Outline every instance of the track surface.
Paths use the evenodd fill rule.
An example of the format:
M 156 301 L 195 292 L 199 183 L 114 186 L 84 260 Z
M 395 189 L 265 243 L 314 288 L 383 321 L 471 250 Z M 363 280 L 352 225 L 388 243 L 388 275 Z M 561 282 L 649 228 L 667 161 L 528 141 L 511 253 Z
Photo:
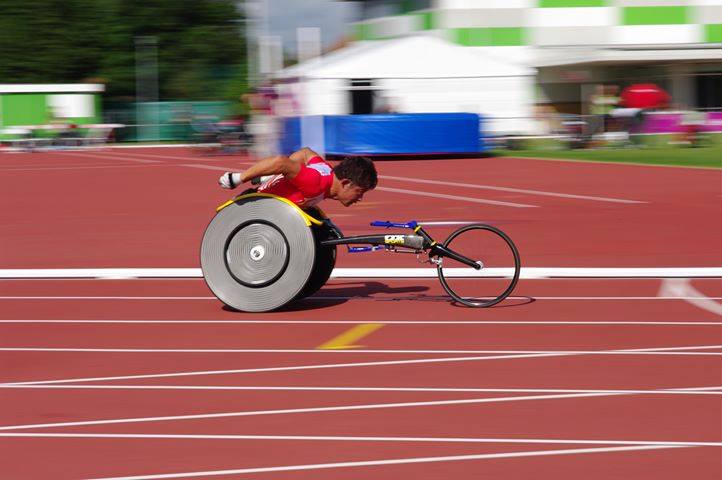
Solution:
M 336 279 L 313 297 L 275 313 L 250 315 L 224 309 L 200 280 L 0 280 L 0 479 L 172 478 L 375 479 L 624 478 L 714 478 L 722 468 L 722 279 L 523 279 L 512 298 L 493 309 L 473 310 L 448 303 L 436 279 Z M 346 234 L 366 233 L 369 220 L 482 221 L 500 226 L 517 241 L 525 267 L 720 267 L 722 171 L 506 159 L 379 162 L 380 188 L 350 210 L 330 203 L 324 208 Z M 0 155 L 3 235 L 0 239 L 0 268 L 197 267 L 198 241 L 215 207 L 229 196 L 214 185 L 218 175 L 246 160 L 229 157 L 198 157 L 186 149 L 167 148 Z M 414 267 L 413 257 L 374 253 L 339 258 L 339 267 Z M 457 225 L 428 226 L 441 239 Z

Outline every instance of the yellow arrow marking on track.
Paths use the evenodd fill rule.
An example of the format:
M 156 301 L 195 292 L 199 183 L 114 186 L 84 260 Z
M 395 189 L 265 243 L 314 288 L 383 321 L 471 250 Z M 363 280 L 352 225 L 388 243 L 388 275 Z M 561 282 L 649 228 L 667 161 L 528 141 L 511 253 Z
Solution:
M 317 347 L 317 349 L 343 349 L 362 348 L 362 345 L 356 345 L 353 343 L 367 336 L 384 326 L 386 324 L 378 323 L 366 323 L 357 325 Z

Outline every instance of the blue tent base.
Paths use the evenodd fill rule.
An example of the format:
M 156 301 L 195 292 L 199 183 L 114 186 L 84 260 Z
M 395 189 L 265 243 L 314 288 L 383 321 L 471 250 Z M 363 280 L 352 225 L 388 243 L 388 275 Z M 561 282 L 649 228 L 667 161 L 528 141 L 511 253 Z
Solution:
M 481 132 L 482 121 L 479 115 L 470 113 L 421 113 L 419 114 L 385 114 L 324 116 L 322 122 L 313 122 L 314 125 L 323 126 L 324 151 L 327 155 L 439 155 L 480 153 L 489 150 Z M 284 135 L 280 144 L 281 152 L 287 154 L 301 147 L 302 140 L 300 118 L 287 118 L 284 125 Z
M 465 159 L 488 158 L 495 156 L 491 150 L 479 152 L 430 153 L 416 154 L 363 154 L 363 156 L 367 157 L 375 161 L 380 160 L 429 160 L 452 159 Z M 329 160 L 341 160 L 351 154 L 346 154 L 330 153 L 326 152 L 325 157 Z M 355 155 L 361 155 L 361 154 L 352 154 Z

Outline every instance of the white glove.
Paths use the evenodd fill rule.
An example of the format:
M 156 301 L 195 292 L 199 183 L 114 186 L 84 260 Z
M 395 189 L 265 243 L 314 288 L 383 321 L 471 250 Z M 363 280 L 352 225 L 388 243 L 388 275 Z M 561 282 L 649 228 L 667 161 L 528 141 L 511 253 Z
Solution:
M 233 189 L 237 187 L 241 182 L 241 172 L 226 172 L 219 178 L 218 182 L 221 187 L 225 189 Z

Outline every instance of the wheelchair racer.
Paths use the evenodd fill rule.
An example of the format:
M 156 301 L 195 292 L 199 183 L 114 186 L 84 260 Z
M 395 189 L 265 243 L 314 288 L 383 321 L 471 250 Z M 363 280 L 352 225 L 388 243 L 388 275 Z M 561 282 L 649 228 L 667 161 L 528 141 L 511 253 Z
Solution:
M 357 156 L 346 157 L 334 168 L 312 150 L 305 147 L 287 156 L 279 155 L 265 158 L 243 172 L 226 172 L 219 178 L 218 183 L 222 188 L 233 189 L 242 184 L 260 177 L 265 177 L 256 192 L 273 194 L 289 199 L 303 209 L 314 207 L 324 199 L 329 198 L 336 200 L 348 207 L 362 200 L 363 196 L 366 192 L 375 188 L 377 184 L 377 172 L 371 160 L 365 157 Z

